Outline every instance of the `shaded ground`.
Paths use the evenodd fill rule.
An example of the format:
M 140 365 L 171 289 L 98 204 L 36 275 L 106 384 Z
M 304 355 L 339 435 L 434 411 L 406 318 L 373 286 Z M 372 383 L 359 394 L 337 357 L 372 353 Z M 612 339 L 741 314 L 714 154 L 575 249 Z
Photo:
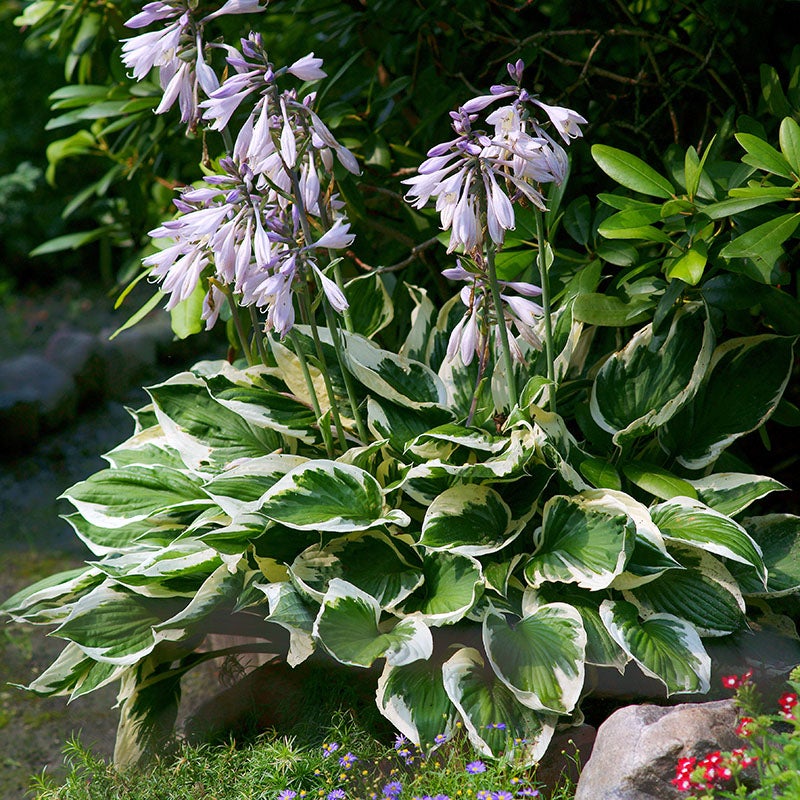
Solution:
M 99 456 L 132 431 L 132 421 L 119 402 L 84 413 L 71 427 L 45 440 L 27 456 L 0 462 L 0 575 L 0 598 L 4 599 L 37 579 L 78 566 L 91 555 L 58 515 L 71 507 L 55 498 L 73 483 L 102 468 L 105 463 Z M 64 698 L 39 698 L 7 684 L 16 683 L 27 684 L 54 660 L 64 645 L 63 640 L 47 637 L 42 628 L 12 624 L 0 626 L 0 800 L 18 800 L 24 796 L 31 775 L 46 769 L 49 773 L 61 772 L 63 742 L 76 733 L 100 755 L 111 755 L 117 722 L 114 687 L 108 687 L 67 705 Z M 138 405 L 143 401 L 143 393 L 130 399 Z

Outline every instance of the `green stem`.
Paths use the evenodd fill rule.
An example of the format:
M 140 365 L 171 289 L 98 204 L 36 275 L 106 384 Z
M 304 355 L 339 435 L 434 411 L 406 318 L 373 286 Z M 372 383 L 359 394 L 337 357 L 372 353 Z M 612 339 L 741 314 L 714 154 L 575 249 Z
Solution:
M 254 362 L 244 329 L 239 314 L 239 308 L 230 289 L 225 286 L 221 286 L 224 293 L 231 308 L 234 326 L 248 366 L 252 366 Z
M 490 341 L 490 334 L 488 330 L 481 334 L 481 351 L 479 357 L 479 366 L 467 420 L 466 425 L 467 427 L 471 426 L 476 412 L 482 382 L 488 360 Z
M 291 329 L 288 334 L 293 344 L 295 353 L 297 355 L 315 415 L 317 419 L 327 452 L 329 458 L 334 458 L 335 453 L 332 441 L 330 429 L 324 425 L 322 419 L 323 415 L 321 409 L 314 384 L 309 370 L 307 361 L 300 342 L 294 329 Z
M 330 330 L 333 344 L 340 369 L 342 373 L 349 402 L 359 437 L 365 445 L 368 441 L 368 433 L 360 414 L 352 376 L 347 367 L 344 358 L 339 326 L 335 316 L 327 301 L 323 298 L 323 305 L 329 330 Z
M 490 245 L 487 249 L 487 263 L 489 280 L 501 346 L 503 361 L 508 383 L 511 410 L 518 405 L 518 396 L 508 335 L 508 331 L 505 324 L 502 301 L 496 273 L 494 255 L 495 257 L 494 247 Z
M 347 451 L 346 438 L 337 406 L 337 399 L 330 378 L 316 322 L 314 318 L 307 281 L 303 278 L 301 293 L 302 302 L 306 305 L 310 322 L 310 328 L 322 374 L 331 407 L 331 412 L 336 429 L 342 451 Z
M 250 316 L 252 324 L 257 347 L 261 360 L 264 365 L 269 367 L 266 349 L 264 343 L 264 338 L 263 331 L 260 329 L 263 327 L 257 317 L 257 313 L 254 304 L 249 307 Z
M 542 290 L 541 298 L 544 317 L 545 341 L 545 350 L 547 365 L 547 376 L 550 383 L 548 393 L 550 409 L 553 413 L 557 413 L 556 400 L 555 359 L 550 302 L 549 278 L 546 260 L 544 213 L 537 210 L 535 214 L 537 229 L 537 235 L 539 247 L 537 257 L 537 262 L 540 278 L 540 286 Z

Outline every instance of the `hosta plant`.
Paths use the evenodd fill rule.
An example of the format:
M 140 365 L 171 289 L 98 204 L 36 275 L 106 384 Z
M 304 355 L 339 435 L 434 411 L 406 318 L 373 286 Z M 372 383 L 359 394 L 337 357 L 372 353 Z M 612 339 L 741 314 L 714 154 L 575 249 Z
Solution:
M 800 592 L 800 524 L 792 515 L 742 516 L 751 503 L 785 486 L 765 475 L 714 470 L 721 453 L 775 412 L 792 371 L 794 338 L 772 334 L 730 336 L 704 299 L 674 291 L 654 319 L 612 338 L 575 312 L 591 281 L 580 272 L 554 295 L 550 282 L 555 255 L 546 233 L 555 229 L 569 163 L 565 149 L 586 121 L 573 110 L 547 105 L 523 88 L 523 63 L 509 64 L 507 80 L 452 112 L 454 138 L 433 148 L 408 185 L 407 199 L 421 212 L 433 198 L 452 262 L 443 275 L 464 285 L 458 295 L 438 308 L 427 286 L 400 285 L 393 292 L 411 317 L 401 321 L 380 272 L 348 279 L 338 256 L 354 244 L 335 180 L 360 164 L 327 128 L 308 84 L 325 76 L 313 53 L 282 69 L 271 63 L 257 33 L 227 51 L 231 71 L 222 82 L 211 79 L 199 37 L 173 64 L 163 38 L 130 39 L 124 51 L 165 72 L 165 105 L 182 98 L 195 123 L 221 133 L 226 151 L 176 201 L 178 215 L 151 232 L 161 247 L 145 260 L 180 328 L 226 319 L 242 357 L 235 361 L 204 361 L 148 390 L 151 403 L 134 412 L 135 434 L 106 455 L 109 466 L 64 493 L 75 508 L 68 521 L 94 556 L 84 567 L 37 583 L 6 601 L 2 609 L 14 620 L 47 625 L 67 644 L 56 662 L 27 687 L 39 694 L 78 697 L 113 681 L 121 685 L 117 762 L 134 762 L 172 729 L 183 675 L 203 660 L 253 650 L 282 653 L 292 667 L 319 653 L 360 671 L 376 666 L 376 703 L 401 733 L 423 748 L 437 745 L 460 721 L 477 751 L 490 758 L 518 740 L 520 760 L 531 763 L 543 755 L 557 725 L 578 719 L 587 665 L 638 669 L 662 682 L 667 694 L 706 692 L 711 664 L 703 642 L 747 627 L 747 603 Z M 189 26 L 193 7 L 175 3 L 148 4 L 134 25 Z M 209 633 L 243 634 L 252 643 L 214 652 L 203 645 Z

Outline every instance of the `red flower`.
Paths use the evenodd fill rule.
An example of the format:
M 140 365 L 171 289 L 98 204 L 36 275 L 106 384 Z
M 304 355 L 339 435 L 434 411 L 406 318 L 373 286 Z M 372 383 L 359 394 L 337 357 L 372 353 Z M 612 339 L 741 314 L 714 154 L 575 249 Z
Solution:
M 754 731 L 748 726 L 754 722 L 753 718 L 747 717 L 742 717 L 739 722 L 736 728 L 735 732 L 737 736 L 742 737 L 747 737 L 751 735 Z
M 753 673 L 751 668 L 740 676 L 733 675 L 727 676 L 723 676 L 721 680 L 724 688 L 731 689 L 737 689 L 749 681 Z

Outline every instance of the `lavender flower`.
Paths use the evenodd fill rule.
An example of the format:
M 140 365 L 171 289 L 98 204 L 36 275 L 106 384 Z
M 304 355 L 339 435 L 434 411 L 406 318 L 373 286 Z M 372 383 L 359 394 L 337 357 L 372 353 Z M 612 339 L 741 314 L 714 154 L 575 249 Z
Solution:
M 199 92 L 208 95 L 218 89 L 219 82 L 213 70 L 207 63 L 204 55 L 203 30 L 206 23 L 222 15 L 260 12 L 266 8 L 254 0 L 229 0 L 217 10 L 199 19 L 195 19 L 196 5 L 189 0 L 161 0 L 145 4 L 142 11 L 125 22 L 127 28 L 139 29 L 157 22 L 172 21 L 162 29 L 143 33 L 122 41 L 122 61 L 131 70 L 135 79 L 141 82 L 154 68 L 159 67 L 159 79 L 164 95 L 155 111 L 160 114 L 166 112 L 178 101 L 181 112 L 181 120 L 193 129 L 199 120 Z
M 345 770 L 349 770 L 357 760 L 358 760 L 356 756 L 349 752 L 339 758 L 339 763 Z
M 481 760 L 477 760 L 467 764 L 466 769 L 467 773 L 472 774 L 478 774 L 482 773 L 486 771 L 486 766 Z
M 473 263 L 459 258 L 456 267 L 443 270 L 442 275 L 452 280 L 460 280 L 468 283 L 460 292 L 461 301 L 467 309 L 467 313 L 456 325 L 451 333 L 446 356 L 450 361 L 459 353 L 463 365 L 469 365 L 476 354 L 480 357 L 484 339 L 480 331 L 503 324 L 508 329 L 515 328 L 522 339 L 535 349 L 539 349 L 542 345 L 535 328 L 542 313 L 542 307 L 526 298 L 541 295 L 541 289 L 531 283 L 498 281 L 501 299 L 504 304 L 501 319 L 492 313 L 493 307 L 488 275 L 482 258 L 477 257 Z M 511 337 L 512 354 L 517 361 L 523 361 L 523 353 Z M 502 723 L 490 726 L 501 730 L 506 726 Z M 465 268 L 464 263 L 469 263 L 470 269 Z
M 567 155 L 532 114 L 538 107 L 545 111 L 551 123 L 566 142 L 581 135 L 580 126 L 587 121 L 575 112 L 565 108 L 549 106 L 532 97 L 519 86 L 524 64 L 520 60 L 507 68 L 517 86 L 498 85 L 491 88 L 491 94 L 474 97 L 450 115 L 456 138 L 428 150 L 428 159 L 421 164 L 417 175 L 404 181 L 410 188 L 405 198 L 417 208 L 422 208 L 434 197 L 443 229 L 451 232 L 448 253 L 458 249 L 469 255 L 484 248 L 484 229 L 495 246 L 502 246 L 506 231 L 515 227 L 514 203 L 525 199 L 544 210 L 545 206 L 541 184 L 563 182 L 567 168 Z M 494 128 L 493 133 L 477 127 L 478 113 L 501 100 L 512 102 L 494 109 L 486 118 L 486 123 Z
M 383 795 L 387 797 L 393 798 L 397 798 L 402 791 L 402 783 L 398 781 L 391 781 L 384 786 L 382 790 Z

